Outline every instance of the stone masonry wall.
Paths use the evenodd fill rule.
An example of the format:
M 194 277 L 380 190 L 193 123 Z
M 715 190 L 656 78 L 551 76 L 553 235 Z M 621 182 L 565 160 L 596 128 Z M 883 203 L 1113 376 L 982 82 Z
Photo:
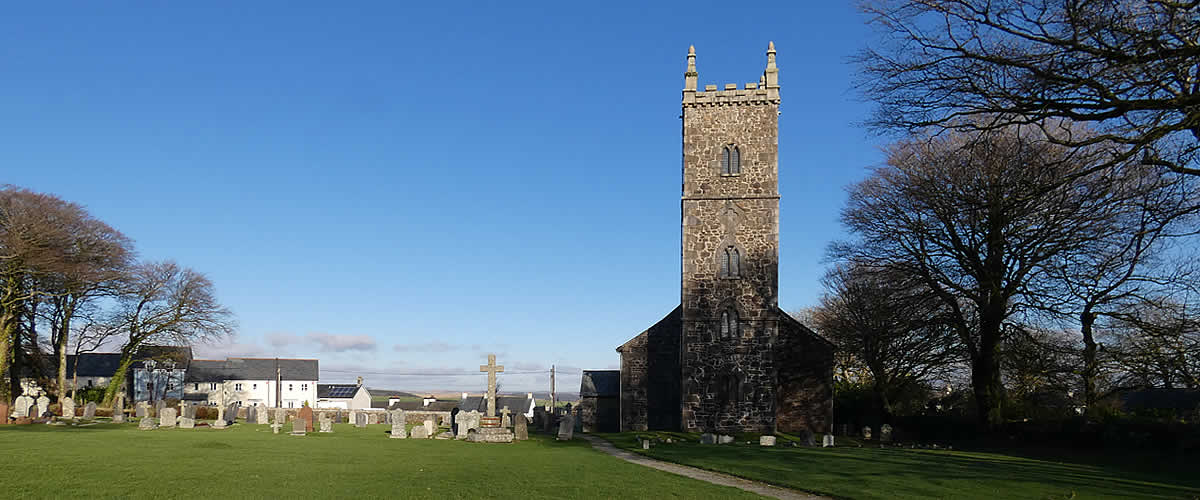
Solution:
M 731 89 L 724 92 L 726 99 L 709 99 L 711 93 L 684 93 L 683 118 L 682 287 L 682 429 L 726 432 L 773 432 L 775 427 L 775 363 L 771 342 L 777 336 L 778 247 L 777 122 L 779 101 L 755 90 L 740 91 Z M 738 249 L 742 268 L 736 279 L 720 276 L 720 259 L 729 245 Z M 721 173 L 722 149 L 732 144 L 741 152 L 741 174 L 729 175 Z M 720 323 L 723 311 L 734 308 L 741 322 L 739 335 L 722 337 Z
M 833 346 L 781 311 L 780 334 L 775 343 L 776 365 L 778 369 L 778 388 L 776 425 L 778 431 L 794 433 L 806 430 L 817 434 L 832 431 L 833 413 L 833 373 L 834 367 Z
M 680 395 L 679 334 L 681 330 L 681 308 L 676 308 L 657 323 L 618 349 L 621 356 L 621 386 L 620 417 L 621 431 L 662 430 L 677 430 L 680 426 L 679 399 Z

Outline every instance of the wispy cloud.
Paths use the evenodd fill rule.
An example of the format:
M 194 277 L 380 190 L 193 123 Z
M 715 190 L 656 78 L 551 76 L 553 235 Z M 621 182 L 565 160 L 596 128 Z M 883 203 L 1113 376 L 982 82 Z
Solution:
M 306 336 L 306 339 L 319 345 L 322 352 L 330 352 L 365 351 L 371 351 L 376 349 L 376 342 L 372 337 L 365 335 L 343 335 L 323 333 L 311 333 Z

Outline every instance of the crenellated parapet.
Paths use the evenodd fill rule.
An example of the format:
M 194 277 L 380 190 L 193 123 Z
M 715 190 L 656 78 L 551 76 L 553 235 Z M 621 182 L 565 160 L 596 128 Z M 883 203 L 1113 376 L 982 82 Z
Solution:
M 690 107 L 750 104 L 778 104 L 780 99 L 778 79 L 778 69 L 776 63 L 776 53 L 773 42 L 769 42 L 767 54 L 767 67 L 757 83 L 745 83 L 740 89 L 736 83 L 727 83 L 721 89 L 716 85 L 705 85 L 702 91 L 698 89 L 698 72 L 696 71 L 694 46 L 689 47 L 682 103 L 684 107 Z

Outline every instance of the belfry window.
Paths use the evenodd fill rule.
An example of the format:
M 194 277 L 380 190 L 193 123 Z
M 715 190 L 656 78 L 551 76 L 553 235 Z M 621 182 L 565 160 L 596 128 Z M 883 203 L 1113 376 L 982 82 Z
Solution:
M 721 175 L 736 175 L 740 174 L 740 149 L 736 146 L 731 145 L 723 147 L 721 161 Z
M 731 245 L 726 247 L 721 255 L 720 272 L 722 278 L 736 278 L 740 276 L 740 254 L 738 250 L 735 246 Z
M 720 330 L 722 338 L 736 337 L 739 336 L 739 324 L 737 311 L 733 308 L 729 307 L 722 313 L 720 323 Z

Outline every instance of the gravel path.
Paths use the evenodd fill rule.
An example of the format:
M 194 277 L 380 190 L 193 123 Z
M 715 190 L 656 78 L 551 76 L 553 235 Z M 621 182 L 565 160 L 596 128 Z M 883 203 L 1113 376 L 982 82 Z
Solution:
M 593 448 L 629 462 L 687 477 L 719 485 L 735 487 L 750 492 L 773 498 L 791 500 L 798 500 L 827 499 L 800 491 L 782 488 L 719 473 L 649 458 L 644 456 L 618 449 L 607 441 L 593 436 L 582 435 L 581 437 L 590 442 Z

